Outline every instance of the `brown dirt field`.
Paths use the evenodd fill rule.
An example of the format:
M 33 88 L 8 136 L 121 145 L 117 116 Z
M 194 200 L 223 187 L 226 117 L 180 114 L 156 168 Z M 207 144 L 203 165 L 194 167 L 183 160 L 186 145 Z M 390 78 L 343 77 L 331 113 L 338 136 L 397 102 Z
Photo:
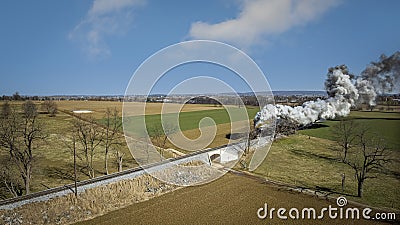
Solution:
M 122 110 L 122 102 L 108 101 L 57 101 L 58 108 L 62 110 L 72 111 L 75 110 L 89 110 L 93 111 L 93 116 L 98 119 L 103 117 L 107 108 L 116 108 L 120 113 Z M 198 111 L 215 109 L 219 108 L 212 105 L 192 104 L 186 104 L 180 112 Z M 139 113 L 142 108 L 144 103 L 136 102 L 127 102 L 125 106 L 132 113 L 128 113 L 128 115 L 140 115 Z M 146 103 L 146 115 L 156 114 L 160 114 L 163 104 L 161 103 Z M 168 113 L 172 110 L 177 110 L 180 108 L 180 104 L 167 103 L 169 107 L 167 111 L 163 113 Z
M 267 218 L 263 220 L 259 219 L 256 213 L 258 209 L 268 203 L 269 210 L 272 206 L 276 208 L 282 207 L 288 209 L 295 207 L 300 210 L 304 207 L 312 207 L 316 209 L 319 216 L 319 212 L 322 208 L 330 206 L 337 207 L 336 202 L 332 200 L 328 201 L 317 197 L 292 191 L 282 190 L 275 186 L 261 182 L 260 180 L 231 174 L 228 174 L 213 182 L 201 186 L 184 188 L 144 202 L 133 204 L 123 209 L 117 210 L 91 220 L 78 223 L 82 225 L 107 224 L 364 224 L 384 224 L 377 221 L 342 219 L 330 220 L 326 211 L 324 220 L 301 219 L 297 220 L 288 219 L 284 220 L 279 219 L 275 212 L 273 220 Z

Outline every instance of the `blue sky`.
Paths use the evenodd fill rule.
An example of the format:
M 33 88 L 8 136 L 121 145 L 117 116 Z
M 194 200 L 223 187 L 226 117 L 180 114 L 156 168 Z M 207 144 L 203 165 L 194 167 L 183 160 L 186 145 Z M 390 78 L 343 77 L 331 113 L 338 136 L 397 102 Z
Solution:
M 328 67 L 346 63 L 354 74 L 360 73 L 370 61 L 376 60 L 383 53 L 390 55 L 400 49 L 400 16 L 398 12 L 400 1 L 394 0 L 351 0 L 347 1 L 333 0 L 320 1 L 316 0 L 216 0 L 204 1 L 100 0 L 89 1 L 75 0 L 64 1 L 42 0 L 35 1 L 3 0 L 0 4 L 0 75 L 0 94 L 9 95 L 17 91 L 25 95 L 89 94 L 100 95 L 123 94 L 133 73 L 143 61 L 157 51 L 169 45 L 188 40 L 207 39 L 225 42 L 242 50 L 255 60 L 265 74 L 273 90 L 322 90 L 325 77 Z M 156 92 L 163 92 L 169 89 L 172 83 L 180 81 L 188 73 L 229 77 L 234 75 L 230 71 L 198 65 L 186 68 L 179 68 L 171 72 L 170 81 L 158 84 Z M 226 78 L 234 84 L 236 79 Z

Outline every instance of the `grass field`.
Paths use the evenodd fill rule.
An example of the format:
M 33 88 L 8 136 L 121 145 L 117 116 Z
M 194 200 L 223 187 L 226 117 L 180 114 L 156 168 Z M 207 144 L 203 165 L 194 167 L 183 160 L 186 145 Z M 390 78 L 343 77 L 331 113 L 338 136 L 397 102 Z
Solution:
M 315 190 L 319 189 L 324 190 L 341 195 L 343 194 L 356 201 L 376 206 L 400 209 L 400 195 L 398 191 L 400 184 L 400 179 L 392 172 L 399 173 L 398 161 L 393 163 L 390 167 L 392 171 L 382 174 L 376 179 L 367 180 L 364 187 L 364 196 L 361 198 L 355 197 L 356 193 L 356 181 L 354 175 L 354 171 L 337 160 L 337 152 L 330 148 L 334 146 L 334 142 L 324 139 L 302 135 L 295 135 L 281 139 L 273 143 L 268 155 L 264 162 L 253 172 L 268 179 L 274 180 L 298 186 Z M 346 180 L 344 194 L 341 190 L 341 174 L 346 173 Z M 396 157 L 400 157 L 398 153 Z
M 260 167 L 255 172 L 256 174 L 267 177 L 268 179 L 275 180 L 313 189 L 317 189 L 321 188 L 334 192 L 341 193 L 341 174 L 346 173 L 346 184 L 344 194 L 348 195 L 353 200 L 377 206 L 400 208 L 400 194 L 397 189 L 400 185 L 400 160 L 400 141 L 399 137 L 400 133 L 400 113 L 392 112 L 367 112 L 358 111 L 350 113 L 350 117 L 354 118 L 357 122 L 370 127 L 372 132 L 383 136 L 391 149 L 391 156 L 394 160 L 387 166 L 387 170 L 380 174 L 377 179 L 370 179 L 366 181 L 364 188 L 364 195 L 361 199 L 353 196 L 356 194 L 356 183 L 353 170 L 338 161 L 337 152 L 333 150 L 337 144 L 333 141 L 334 137 L 332 130 L 334 125 L 339 121 L 326 121 L 313 128 L 299 131 L 297 135 L 293 135 L 274 142 L 266 159 Z
M 352 111 L 348 118 L 354 119 L 358 123 L 369 127 L 372 133 L 378 134 L 383 137 L 391 148 L 400 151 L 400 112 L 388 112 Z M 334 136 L 332 127 L 340 121 L 338 120 L 330 120 L 318 124 L 317 129 L 308 129 L 299 131 L 300 135 L 301 134 L 332 140 L 334 139 Z
M 247 120 L 253 118 L 258 111 L 256 107 L 248 107 L 246 108 L 230 108 L 229 110 L 233 116 L 230 118 L 227 110 L 223 109 L 204 110 L 200 111 L 183 112 L 179 113 L 179 127 L 181 131 L 185 131 L 194 129 L 198 129 L 201 119 L 208 117 L 215 121 L 216 125 L 239 121 L 243 119 L 245 114 Z M 136 129 L 138 123 L 143 120 L 143 116 L 134 116 L 125 118 L 124 123 L 125 128 L 124 129 L 129 131 L 129 133 L 135 134 L 139 134 L 142 132 Z M 155 114 L 153 115 L 145 115 L 146 126 L 150 136 L 153 136 L 152 131 L 153 128 L 161 128 L 161 114 Z M 173 119 L 176 115 L 174 112 L 170 114 L 163 114 L 163 119 L 168 125 L 169 121 L 174 122 Z M 204 126 L 209 126 L 213 124 L 204 124 Z
M 301 210 L 304 207 L 312 207 L 318 210 L 329 205 L 336 206 L 335 202 L 321 199 L 309 195 L 283 190 L 271 185 L 246 177 L 228 174 L 211 183 L 200 186 L 183 188 L 175 191 L 144 202 L 133 204 L 125 208 L 110 212 L 102 216 L 90 220 L 77 223 L 81 225 L 122 224 L 284 224 L 288 225 L 293 224 L 361 224 L 365 225 L 372 224 L 384 224 L 377 221 L 355 220 L 348 220 L 340 219 L 332 220 L 325 214 L 324 220 L 316 220 L 304 219 L 294 220 L 290 219 L 284 220 L 278 219 L 275 213 L 273 219 L 266 218 L 262 220 L 257 217 L 257 210 L 267 202 L 269 209 L 273 207 L 277 209 L 281 207 L 288 209 L 295 207 Z
M 43 125 L 44 132 L 48 137 L 45 142 L 40 144 L 38 149 L 33 152 L 34 158 L 31 187 L 31 191 L 35 192 L 49 188 L 61 186 L 65 184 L 73 183 L 74 178 L 73 171 L 73 156 L 72 152 L 68 147 L 71 143 L 71 139 L 70 139 L 73 117 L 60 111 L 55 117 L 50 117 L 45 114 L 39 114 L 39 120 Z M 104 146 L 99 146 L 96 151 L 94 158 L 94 165 L 96 177 L 104 174 Z M 137 165 L 130 152 L 127 146 L 123 145 L 120 150 L 124 154 L 123 163 L 123 169 L 136 167 Z M 109 172 L 117 172 L 117 165 L 115 156 L 112 151 L 109 155 Z M 3 160 L 8 156 L 8 152 L 1 149 L 0 154 L 0 164 L 3 164 Z M 88 176 L 78 171 L 78 180 L 84 180 L 88 179 Z M 78 170 L 82 169 L 84 163 L 79 159 L 77 161 Z M 22 102 L 12 102 L 12 104 L 19 106 Z M 124 141 L 122 135 L 120 140 Z
M 40 115 L 40 120 L 43 121 L 45 130 L 48 136 L 46 143 L 42 144 L 40 148 L 34 153 L 36 160 L 35 160 L 32 183 L 32 190 L 33 192 L 46 189 L 46 187 L 55 187 L 73 182 L 73 155 L 71 151 L 67 146 L 71 141 L 68 137 L 70 133 L 72 117 L 69 115 L 61 112 L 55 117 L 49 117 L 46 115 Z M 97 175 L 104 175 L 104 147 L 99 146 L 94 157 L 94 165 Z M 126 145 L 123 145 L 121 149 L 124 155 L 123 168 L 131 168 L 137 166 Z M 110 153 L 109 166 L 110 172 L 117 172 L 117 167 L 115 157 L 112 152 Z M 89 178 L 82 173 L 78 173 L 78 180 L 84 180 Z M 78 158 L 78 169 L 82 167 L 83 163 Z

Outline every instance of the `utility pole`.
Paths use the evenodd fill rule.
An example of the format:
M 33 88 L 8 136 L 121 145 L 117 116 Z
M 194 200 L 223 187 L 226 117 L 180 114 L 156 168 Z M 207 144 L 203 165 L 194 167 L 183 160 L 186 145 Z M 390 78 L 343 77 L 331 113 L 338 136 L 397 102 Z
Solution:
M 73 135 L 73 147 L 74 163 L 74 188 L 75 192 L 74 190 L 75 197 L 77 197 L 77 178 L 76 157 L 76 142 L 75 135 Z

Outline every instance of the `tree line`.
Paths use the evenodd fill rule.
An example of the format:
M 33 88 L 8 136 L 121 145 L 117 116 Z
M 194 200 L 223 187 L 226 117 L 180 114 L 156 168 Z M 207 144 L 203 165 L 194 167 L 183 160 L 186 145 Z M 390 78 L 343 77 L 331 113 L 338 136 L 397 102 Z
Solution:
M 3 198 L 20 196 L 31 192 L 32 174 L 33 168 L 37 166 L 35 160 L 42 148 L 46 147 L 49 134 L 43 121 L 43 118 L 39 118 L 39 110 L 36 104 L 29 100 L 18 106 L 5 101 L 1 107 L 0 116 L 0 149 L 5 157 L 1 159 L 0 178 L 0 186 L 3 190 L 0 197 Z M 104 148 L 104 174 L 109 174 L 109 155 L 113 152 L 117 160 L 118 171 L 122 171 L 123 154 L 121 150 L 122 143 L 121 138 L 121 133 L 122 122 L 117 109 L 108 108 L 105 113 L 101 124 L 91 116 L 84 118 L 75 117 L 71 122 L 70 131 L 64 137 L 63 141 L 64 145 L 73 156 L 74 162 L 74 180 L 76 185 L 77 179 L 77 173 L 82 173 L 91 178 L 95 178 L 94 157 L 100 148 Z M 56 116 L 57 110 L 57 105 L 54 101 L 48 100 L 41 104 L 42 113 L 46 113 L 50 117 Z M 77 168 L 77 163 L 78 159 L 83 165 L 78 172 Z

